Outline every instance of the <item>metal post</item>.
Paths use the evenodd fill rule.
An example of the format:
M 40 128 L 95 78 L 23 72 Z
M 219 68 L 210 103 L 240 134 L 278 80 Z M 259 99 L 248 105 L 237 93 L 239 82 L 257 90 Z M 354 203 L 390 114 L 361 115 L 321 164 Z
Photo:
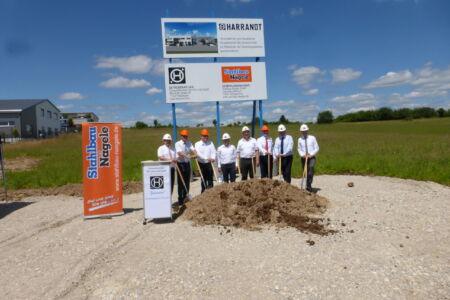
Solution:
M 221 129 L 220 112 L 220 105 L 219 101 L 216 101 L 216 145 L 219 146 L 221 145 L 221 137 L 220 139 L 221 133 Z M 215 58 L 213 60 L 215 64 L 217 62 L 217 58 Z
M 252 118 L 252 125 L 251 123 L 252 129 L 252 137 L 256 136 L 255 135 L 255 125 L 256 109 L 256 101 L 257 100 L 253 101 L 253 105 Z
M 176 141 L 177 139 L 177 130 L 176 113 L 176 107 L 175 103 L 172 103 L 172 127 L 173 125 L 172 137 L 173 141 Z M 172 58 L 169 58 L 169 63 L 172 63 Z
M 0 160 L 2 175 L 2 179 L 4 187 L 5 199 L 6 202 L 8 200 L 7 195 L 7 184 L 6 173 L 4 167 L 5 167 L 4 160 L 4 156 L 3 149 L 4 137 L 3 139 L 0 135 Z
M 259 126 L 261 129 L 264 124 L 263 123 L 263 111 L 262 100 L 257 101 L 259 102 Z

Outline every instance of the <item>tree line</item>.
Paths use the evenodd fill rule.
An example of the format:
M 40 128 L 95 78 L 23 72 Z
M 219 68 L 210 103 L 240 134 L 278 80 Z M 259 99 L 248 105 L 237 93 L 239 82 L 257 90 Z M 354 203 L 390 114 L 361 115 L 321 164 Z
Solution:
M 409 120 L 422 118 L 445 117 L 450 117 L 450 109 L 445 110 L 444 108 L 435 109 L 428 107 L 408 108 L 392 109 L 388 107 L 383 107 L 378 109 L 372 110 L 360 111 L 339 115 L 335 119 L 331 111 L 323 111 L 318 114 L 317 119 L 317 123 L 322 124 L 336 122 L 358 122 L 373 121 L 396 120 Z

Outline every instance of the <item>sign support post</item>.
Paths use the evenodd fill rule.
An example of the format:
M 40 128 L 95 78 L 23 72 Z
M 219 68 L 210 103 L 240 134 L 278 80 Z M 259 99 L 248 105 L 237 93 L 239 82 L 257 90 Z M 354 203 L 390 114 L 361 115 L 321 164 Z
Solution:
M 176 141 L 177 139 L 177 131 L 176 114 L 176 108 L 175 103 L 172 103 L 172 122 L 173 128 L 172 137 L 173 141 Z M 172 63 L 172 58 L 169 58 L 169 63 Z
M 252 137 L 256 136 L 255 135 L 255 125 L 256 109 L 256 100 L 253 101 L 252 119 Z

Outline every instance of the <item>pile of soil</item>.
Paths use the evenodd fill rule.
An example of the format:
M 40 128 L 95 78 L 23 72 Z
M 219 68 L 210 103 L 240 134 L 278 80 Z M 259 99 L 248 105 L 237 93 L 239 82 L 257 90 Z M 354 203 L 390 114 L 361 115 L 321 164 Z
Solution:
M 260 229 L 262 225 L 273 225 L 279 227 L 291 226 L 303 232 L 308 232 L 321 235 L 326 235 L 335 232 L 326 228 L 323 219 L 318 216 L 326 210 L 328 203 L 327 198 L 305 192 L 290 184 L 281 181 L 268 179 L 254 179 L 252 180 L 220 185 L 206 191 L 187 203 L 184 217 L 192 221 L 196 225 L 218 225 L 239 227 L 251 230 Z
M 82 184 L 68 184 L 63 186 L 50 188 L 32 189 L 28 189 L 8 190 L 8 201 L 17 201 L 23 198 L 35 196 L 51 196 L 64 195 L 78 197 L 82 197 L 83 193 L 83 188 Z M 123 194 L 130 194 L 142 192 L 142 182 L 123 182 Z M 5 197 L 2 186 L 0 189 L 0 201 L 4 201 Z

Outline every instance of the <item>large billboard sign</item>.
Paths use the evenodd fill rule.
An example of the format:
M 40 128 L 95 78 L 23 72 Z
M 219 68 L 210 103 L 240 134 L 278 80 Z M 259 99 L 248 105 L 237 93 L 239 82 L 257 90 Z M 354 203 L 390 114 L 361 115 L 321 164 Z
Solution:
M 165 79 L 166 101 L 168 103 L 218 101 L 267 100 L 266 75 L 265 62 L 244 63 L 240 63 L 196 63 L 188 64 L 182 63 L 165 65 Z
M 246 19 L 194 18 L 161 18 L 162 25 L 163 53 L 164 58 L 201 57 L 265 57 L 264 34 L 263 19 Z
M 122 129 L 120 124 L 112 123 L 82 123 L 82 150 L 83 172 L 84 217 L 86 218 L 110 215 L 117 215 L 123 213 L 122 190 Z

